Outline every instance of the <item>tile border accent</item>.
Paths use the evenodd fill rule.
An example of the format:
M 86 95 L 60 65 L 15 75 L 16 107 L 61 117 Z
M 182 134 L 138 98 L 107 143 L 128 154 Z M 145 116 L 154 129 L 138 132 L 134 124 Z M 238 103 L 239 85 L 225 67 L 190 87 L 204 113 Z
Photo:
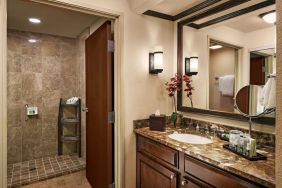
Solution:
M 56 156 L 40 158 L 22 162 L 18 163 L 10 164 L 8 165 L 7 180 L 7 187 L 10 188 L 19 187 L 33 183 L 68 174 L 82 170 L 84 170 L 86 164 L 84 160 L 75 155 L 64 155 L 60 156 Z

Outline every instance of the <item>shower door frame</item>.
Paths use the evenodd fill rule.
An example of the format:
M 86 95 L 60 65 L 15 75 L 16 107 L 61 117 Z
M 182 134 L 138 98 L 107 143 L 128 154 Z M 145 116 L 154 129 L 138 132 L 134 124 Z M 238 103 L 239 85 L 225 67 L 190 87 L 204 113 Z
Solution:
M 115 182 L 115 186 L 118 188 L 124 187 L 124 136 L 123 138 L 124 128 L 122 123 L 124 115 L 121 106 L 122 101 L 121 92 L 121 82 L 122 52 L 123 30 L 124 24 L 123 23 L 124 18 L 123 13 L 107 9 L 84 3 L 74 3 L 67 0 L 29 0 L 31 1 L 54 6 L 97 16 L 101 16 L 114 21 L 114 29 L 115 47 L 114 60 L 115 64 L 114 71 L 114 106 L 115 114 L 114 133 L 115 131 L 114 140 L 114 159 L 116 162 L 114 166 Z M 0 0 L 0 123 L 0 161 L 0 187 L 7 187 L 7 53 L 7 0 Z

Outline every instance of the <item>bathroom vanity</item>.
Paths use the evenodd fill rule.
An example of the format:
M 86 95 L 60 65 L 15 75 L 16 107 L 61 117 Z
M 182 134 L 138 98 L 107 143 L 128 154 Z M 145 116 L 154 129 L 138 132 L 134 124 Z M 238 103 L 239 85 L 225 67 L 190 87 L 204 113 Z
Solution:
M 135 130 L 137 137 L 137 188 L 184 188 L 217 187 L 221 188 L 258 187 L 275 187 L 274 180 L 274 152 L 268 149 L 261 151 L 269 158 L 264 161 L 249 161 L 227 150 L 223 149 L 222 145 L 227 142 L 221 140 L 217 137 L 213 138 L 213 143 L 200 145 L 189 144 L 173 140 L 167 136 L 176 131 L 181 133 L 198 134 L 200 133 L 188 128 L 182 129 L 167 128 L 165 132 L 150 131 L 148 127 L 144 127 Z

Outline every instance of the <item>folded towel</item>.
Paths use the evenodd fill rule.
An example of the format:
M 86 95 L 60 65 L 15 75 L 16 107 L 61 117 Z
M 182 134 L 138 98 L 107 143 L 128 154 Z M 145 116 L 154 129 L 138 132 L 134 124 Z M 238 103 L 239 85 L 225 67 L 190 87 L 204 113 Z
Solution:
M 234 75 L 224 75 L 226 76 L 219 77 L 219 91 L 220 91 L 222 95 L 227 96 L 234 96 Z
M 71 98 L 66 100 L 66 104 L 75 104 L 77 102 L 79 98 L 77 97 L 73 97 Z

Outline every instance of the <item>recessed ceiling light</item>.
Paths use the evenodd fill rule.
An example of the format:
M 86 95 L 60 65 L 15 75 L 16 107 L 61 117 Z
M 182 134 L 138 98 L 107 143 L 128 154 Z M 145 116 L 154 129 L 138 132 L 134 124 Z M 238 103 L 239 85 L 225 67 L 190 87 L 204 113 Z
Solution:
M 274 11 L 272 11 L 261 15 L 261 18 L 266 22 L 272 24 L 276 23 L 276 12 Z
M 219 49 L 223 47 L 224 46 L 218 45 L 213 45 L 209 47 L 210 49 L 214 50 L 215 49 Z
M 35 39 L 29 39 L 28 42 L 31 43 L 36 43 L 38 41 Z
M 29 22 L 34 23 L 32 24 L 37 24 L 41 23 L 41 20 L 37 18 L 29 18 Z

